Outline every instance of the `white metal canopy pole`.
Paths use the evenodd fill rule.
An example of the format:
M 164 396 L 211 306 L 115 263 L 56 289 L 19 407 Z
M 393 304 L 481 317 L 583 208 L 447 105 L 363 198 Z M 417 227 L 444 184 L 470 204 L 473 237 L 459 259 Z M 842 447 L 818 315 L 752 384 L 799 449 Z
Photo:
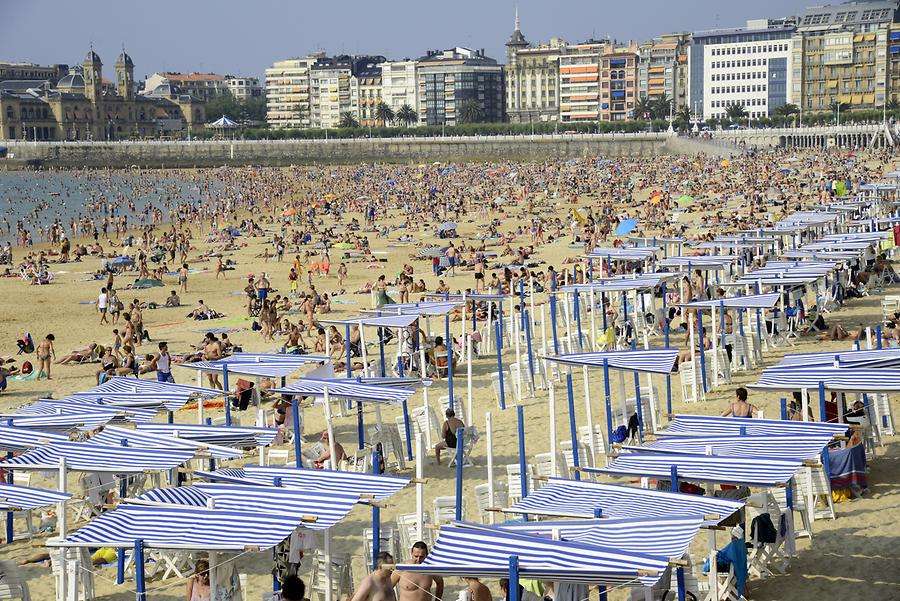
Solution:
M 713 360 L 713 386 L 717 388 L 719 384 L 719 372 L 717 331 L 716 330 L 716 308 L 713 304 L 711 307 L 711 329 Z
M 486 440 L 487 452 L 487 469 L 488 491 L 488 505 L 493 508 L 495 501 L 495 488 L 493 462 L 493 450 L 492 417 L 490 412 L 486 412 L 485 417 Z M 494 512 L 489 512 L 489 523 L 493 524 L 495 520 L 494 516 Z
M 658 432 L 658 409 L 654 391 L 652 373 L 647 372 L 647 383 L 650 407 L 651 409 L 651 425 L 654 432 Z M 645 330 L 643 338 L 644 338 L 644 349 L 649 350 L 649 339 L 648 332 Z
M 688 321 L 691 364 L 691 381 L 692 397 L 695 402 L 699 401 L 698 394 L 697 379 L 696 352 L 693 312 L 688 312 Z M 684 367 L 681 365 L 680 369 Z
M 332 584 L 333 580 L 332 567 L 331 544 L 331 531 L 329 527 L 324 533 L 324 542 L 325 568 L 325 578 L 326 582 L 325 591 L 325 601 L 333 601 L 333 588 Z
M 586 414 L 586 420 L 588 428 L 588 442 L 591 455 L 591 467 L 595 464 L 597 451 L 595 441 L 590 392 L 589 378 L 588 371 L 588 366 L 582 366 L 583 376 L 584 398 Z
M 204 400 L 202 397 L 198 397 L 197 414 L 198 420 L 198 424 L 203 425 L 204 423 L 203 408 Z M 202 372 L 203 371 L 197 370 L 197 387 L 203 387 Z
M 472 336 L 470 335 L 463 334 L 463 341 L 465 345 L 467 358 L 467 409 L 466 422 L 471 425 L 473 424 L 473 393 L 472 370 L 473 342 Z
M 365 337 L 365 329 L 361 323 L 359 327 L 360 337 L 360 342 L 361 354 L 363 362 L 363 377 L 369 377 L 369 369 L 367 357 L 367 353 Z M 352 372 L 352 364 L 351 366 L 351 374 Z
M 552 380 L 548 380 L 549 396 L 549 401 L 548 405 L 549 411 L 549 437 L 551 460 L 551 472 L 554 477 L 559 476 L 559 467 L 557 464 L 557 443 L 556 422 L 555 399 L 555 390 Z
M 594 351 L 598 350 L 596 333 L 597 335 L 595 312 L 595 307 L 596 309 L 594 290 L 592 286 L 589 290 L 590 314 L 591 338 L 591 346 Z
M 324 409 L 327 427 L 329 442 L 330 459 L 331 469 L 335 470 L 339 469 L 336 459 L 336 451 L 333 427 L 333 423 L 330 404 L 330 396 L 327 385 L 323 390 L 324 394 L 323 395 Z M 299 436 L 299 433 L 295 432 L 295 436 Z
M 541 308 L 541 345 L 542 357 L 547 357 L 548 345 L 546 329 L 546 307 L 542 303 Z M 549 368 L 545 361 L 541 361 L 539 372 L 541 374 L 542 388 L 546 387 L 549 377 L 548 370 Z
M 416 447 L 416 516 L 417 540 L 424 540 L 425 527 L 424 520 L 424 481 L 424 477 L 425 449 L 422 435 L 420 433 L 415 439 Z
M 58 593 L 58 598 L 62 601 L 67 601 L 67 587 L 68 583 L 67 560 L 68 548 L 60 548 L 60 583 Z M 62 500 L 57 503 L 57 527 L 60 540 L 63 540 L 67 535 L 66 501 Z M 58 480 L 57 487 L 59 492 L 66 493 L 66 480 L 67 470 L 65 457 L 60 457 L 58 468 Z
M 517 398 L 518 404 L 522 404 L 523 395 L 522 390 L 523 379 L 522 376 L 521 354 L 520 341 L 521 336 L 519 319 L 511 318 L 511 323 L 512 333 L 515 339 L 516 379 Z

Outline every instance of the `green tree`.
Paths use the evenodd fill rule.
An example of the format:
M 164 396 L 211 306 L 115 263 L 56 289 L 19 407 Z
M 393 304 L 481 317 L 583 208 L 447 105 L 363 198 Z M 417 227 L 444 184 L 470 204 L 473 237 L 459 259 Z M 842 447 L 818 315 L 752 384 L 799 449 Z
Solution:
M 408 127 L 417 122 L 418 116 L 414 108 L 408 104 L 404 104 L 397 111 L 396 117 L 399 121 L 404 123 Z
M 887 102 L 886 109 L 889 111 L 895 111 L 900 110 L 900 102 L 896 98 L 892 98 Z
M 205 111 L 208 118 L 211 121 L 218 119 L 223 115 L 234 121 L 241 121 L 242 106 L 230 93 L 226 93 L 221 96 L 212 98 L 206 103 Z
M 738 103 L 731 103 L 726 108 L 726 115 L 730 120 L 738 122 L 743 119 L 746 119 L 747 115 L 746 109 L 742 104 Z
M 341 113 L 341 118 L 339 123 L 339 127 L 344 128 L 351 128 L 349 129 L 357 128 L 360 126 L 359 122 L 350 111 L 345 112 Z
M 800 108 L 795 104 L 791 103 L 787 103 L 780 106 L 775 109 L 774 114 L 778 116 L 784 117 L 788 117 L 792 115 L 800 113 Z
M 635 104 L 633 111 L 633 115 L 635 119 L 643 119 L 652 118 L 653 114 L 653 102 L 646 96 L 641 96 Z
M 481 106 L 475 99 L 465 100 L 459 110 L 459 122 L 464 124 L 479 123 L 483 117 L 483 111 Z
M 664 93 L 660 96 L 653 99 L 650 103 L 650 108 L 654 119 L 667 119 L 670 113 L 672 106 L 672 102 Z
M 395 121 L 396 117 L 394 112 L 385 102 L 380 102 L 377 106 L 375 112 L 376 120 L 380 122 L 384 126 L 391 124 Z

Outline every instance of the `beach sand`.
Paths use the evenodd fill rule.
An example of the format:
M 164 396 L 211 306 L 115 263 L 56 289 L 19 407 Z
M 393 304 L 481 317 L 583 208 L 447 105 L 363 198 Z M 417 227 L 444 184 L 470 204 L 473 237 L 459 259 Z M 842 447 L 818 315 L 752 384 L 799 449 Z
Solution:
M 863 498 L 836 505 L 837 520 L 816 520 L 813 540 L 801 539 L 788 574 L 749 583 L 752 600 L 818 601 L 823 598 L 881 600 L 900 599 L 900 566 L 896 542 L 900 533 L 900 444 L 888 437 L 872 465 L 869 490 Z M 237 238 L 248 246 L 230 256 L 239 264 L 223 281 L 214 279 L 215 263 L 195 264 L 204 270 L 190 275 L 188 294 L 182 294 L 183 308 L 144 310 L 144 323 L 154 342 L 138 348 L 140 354 L 154 352 L 158 340 L 166 340 L 176 353 L 198 342 L 208 328 L 223 327 L 238 330 L 229 336 L 246 351 L 271 352 L 277 347 L 249 330 L 241 294 L 248 273 L 268 272 L 275 286 L 286 293 L 289 264 L 252 258 L 265 247 L 264 238 Z M 55 334 L 57 355 L 91 341 L 110 343 L 112 326 L 100 325 L 93 304 L 103 283 L 82 281 L 85 272 L 99 268 L 96 258 L 57 266 L 56 282 L 47 286 L 31 286 L 17 279 L 0 279 L 0 294 L 6 309 L 0 313 L 0 330 L 6 335 L 0 348 L 7 355 L 14 353 L 14 339 L 27 330 L 38 340 L 49 331 Z M 491 390 L 490 375 L 497 368 L 494 354 L 476 358 L 473 368 L 473 422 L 483 434 L 472 455 L 475 466 L 464 469 L 465 519 L 480 522 L 472 489 L 487 480 L 485 418 L 489 411 L 493 424 L 494 479 L 506 481 L 505 465 L 518 463 L 518 442 L 513 395 L 508 390 L 506 411 L 499 410 Z M 7 412 L 51 392 L 56 398 L 93 386 L 96 364 L 53 366 L 52 381 L 11 382 L 10 389 L 0 396 L 0 409 Z M 371 527 L 371 509 L 359 506 L 333 530 L 334 552 L 352 554 L 354 583 L 364 575 L 361 529 Z M 705 402 L 682 404 L 677 376 L 672 378 L 674 412 L 718 415 L 734 397 L 734 388 L 757 381 L 759 370 L 735 374 L 734 381 L 711 393 Z M 387 251 L 383 269 L 367 269 L 364 264 L 350 264 L 346 290 L 352 291 L 383 273 L 392 278 L 416 247 L 388 247 L 389 240 L 368 235 L 374 251 Z M 526 454 L 550 451 L 547 391 L 524 399 Z M 271 587 L 271 552 L 246 553 L 236 559 L 239 572 L 247 574 L 249 587 L 244 599 L 259 600 Z M 430 452 L 425 459 L 426 510 L 431 512 L 433 498 L 455 494 L 455 469 L 436 465 Z M 852 327 L 880 320 L 879 296 L 869 296 L 852 302 L 826 319 Z M 95 588 L 100 599 L 133 599 L 135 583 L 129 578 L 123 586 L 114 585 L 115 566 L 96 568 Z M 848 349 L 849 342 L 818 342 L 806 335 L 793 346 L 779 348 L 765 355 L 765 365 L 775 364 L 785 352 L 807 352 Z M 34 599 L 53 599 L 55 583 L 48 565 L 23 566 Z M 391 527 L 396 515 L 415 513 L 415 491 L 412 485 L 389 500 L 382 514 L 382 527 Z M 184 580 L 148 581 L 149 600 L 183 599 Z M 349 294 L 337 297 L 332 318 L 349 316 L 371 306 L 370 295 Z M 559 268 L 563 258 L 579 254 L 565 238 L 541 248 L 537 258 Z M 570 438 L 564 380 L 556 386 L 556 435 L 559 442 Z M 352 455 L 356 446 L 356 413 L 334 419 L 336 436 Z M 606 427 L 601 371 L 590 373 L 593 423 Z M 0 559 L 19 559 L 41 550 L 42 537 L 0 548 Z M 132 298 L 161 303 L 176 285 L 171 277 L 164 288 L 119 293 L 126 306 Z M 226 319 L 201 322 L 185 319 L 185 315 L 201 297 L 212 308 L 227 315 Z M 778 418 L 780 394 L 751 392 L 751 401 L 769 417 Z M 320 407 L 305 410 L 307 440 L 315 440 L 325 424 Z M 586 425 L 581 374 L 574 373 L 576 423 Z M 475 285 L 471 273 L 442 276 L 454 291 Z M 431 290 L 436 282 L 427 262 L 415 262 L 415 279 L 424 278 Z M 503 231 L 522 222 L 524 208 L 514 208 L 504 218 Z M 437 398 L 446 393 L 446 379 L 431 386 L 430 403 L 438 411 Z M 455 394 L 466 399 L 465 370 L 460 368 L 455 380 Z M 328 291 L 336 289 L 336 277 L 316 278 L 317 289 Z M 475 236 L 477 223 L 461 221 L 459 231 L 463 238 Z M 444 598 L 455 598 L 462 580 L 449 578 Z M 180 382 L 195 383 L 194 372 L 177 368 L 173 371 Z M 384 423 L 393 423 L 400 410 L 396 406 L 382 409 Z M 178 412 L 175 421 L 195 423 L 196 412 Z M 705 537 L 699 537 L 694 549 L 701 562 L 706 552 Z M 52 487 L 53 481 L 36 474 L 33 485 Z M 654 384 L 665 399 L 665 378 L 654 376 Z M 618 379 L 612 378 L 613 403 L 620 398 Z M 515 360 L 514 349 L 504 349 L 504 364 Z M 366 409 L 366 426 L 375 424 L 374 411 Z M 300 574 L 308 581 L 309 559 L 305 559 Z M 625 591 L 611 591 L 610 599 L 626 599 Z M 240 463 L 257 463 L 256 455 L 249 453 Z M 556 208 L 563 217 L 571 206 L 559 203 Z M 487 583 L 495 595 L 500 595 L 496 581 Z M 421 403 L 421 393 L 411 399 L 411 407 Z M 443 335 L 441 320 L 432 324 Z M 626 390 L 634 395 L 630 375 Z M 332 256 L 332 273 L 340 262 Z M 412 462 L 404 474 L 415 474 Z M 241 415 L 251 425 L 254 415 Z M 461 324 L 451 326 L 457 335 Z M 397 560 L 406 559 L 406 548 Z M 721 547 L 726 534 L 719 533 Z M 673 346 L 682 342 L 673 336 Z

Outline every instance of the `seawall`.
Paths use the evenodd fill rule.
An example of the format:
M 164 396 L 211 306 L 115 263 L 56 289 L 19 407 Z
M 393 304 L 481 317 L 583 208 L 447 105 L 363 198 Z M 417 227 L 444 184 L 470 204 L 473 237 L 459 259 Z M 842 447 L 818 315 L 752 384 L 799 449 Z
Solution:
M 737 151 L 733 146 L 709 143 L 695 139 L 674 137 L 661 133 L 621 134 L 415 138 L 328 140 L 228 141 L 161 142 L 151 141 L 121 142 L 50 142 L 46 143 L 6 142 L 11 158 L 0 160 L 0 165 L 17 166 L 72 168 L 138 167 L 147 168 L 180 168 L 254 165 L 275 166 L 310 164 L 370 163 L 376 162 L 419 163 L 438 161 L 496 161 L 513 160 L 532 161 L 589 157 L 658 156 L 668 154 L 708 154 L 714 156 L 727 156 Z

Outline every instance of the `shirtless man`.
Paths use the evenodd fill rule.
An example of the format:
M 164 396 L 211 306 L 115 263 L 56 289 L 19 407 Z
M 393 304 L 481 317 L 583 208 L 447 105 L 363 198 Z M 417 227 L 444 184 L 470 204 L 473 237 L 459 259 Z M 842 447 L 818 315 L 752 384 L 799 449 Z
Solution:
M 51 379 L 50 375 L 51 355 L 53 360 L 56 360 L 55 350 L 53 344 L 55 338 L 53 334 L 47 334 L 45 338 L 40 342 L 36 349 L 36 352 L 39 364 L 39 369 L 38 380 L 43 374 L 48 380 Z
M 399 601 L 441 601 L 444 587 L 443 578 L 415 572 L 411 573 L 395 571 L 391 574 L 391 584 L 395 587 L 399 586 Z M 411 564 L 422 564 L 428 555 L 428 547 L 424 542 L 418 541 L 412 546 L 411 555 Z M 435 588 L 434 596 L 431 595 L 431 588 L 433 584 Z
M 467 601 L 492 601 L 492 597 L 489 588 L 480 582 L 478 578 L 464 577 L 463 580 L 467 583 L 466 596 Z
M 222 358 L 222 350 L 219 342 L 212 333 L 207 333 L 205 337 L 205 346 L 203 350 L 203 361 L 216 361 Z M 211 388 L 223 390 L 222 382 L 220 382 L 218 373 L 212 372 L 208 372 L 207 377 Z
M 352 598 L 351 601 L 396 601 L 396 597 L 393 586 L 391 577 L 393 569 L 392 565 L 394 561 L 392 556 L 386 552 L 380 552 L 377 557 L 376 563 L 377 569 L 371 574 L 363 578 Z

